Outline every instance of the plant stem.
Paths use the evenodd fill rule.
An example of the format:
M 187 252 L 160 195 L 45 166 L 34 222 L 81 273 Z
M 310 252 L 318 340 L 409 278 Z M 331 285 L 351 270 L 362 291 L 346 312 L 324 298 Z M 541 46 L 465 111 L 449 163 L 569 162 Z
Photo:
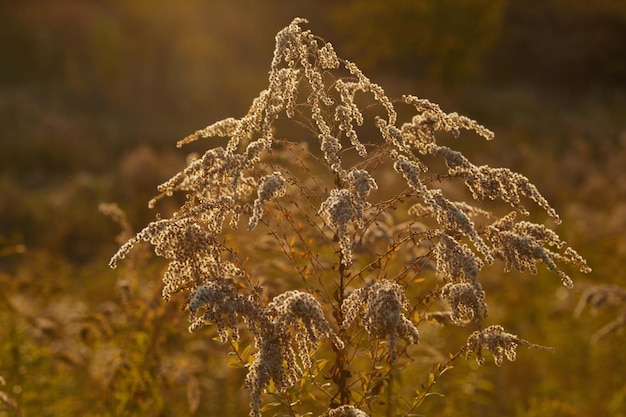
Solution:
M 331 371 L 331 377 L 337 388 L 337 393 L 331 399 L 331 408 L 350 403 L 351 393 L 348 387 L 348 379 L 352 376 L 347 366 L 348 362 L 347 356 L 345 348 L 340 350 L 333 346 L 336 356 L 335 363 Z M 345 341 L 345 329 L 341 328 L 341 324 L 343 321 L 343 314 L 341 310 L 341 306 L 345 297 L 345 289 L 347 274 L 346 268 L 343 262 L 343 255 L 341 255 L 338 271 L 339 273 L 339 286 L 335 293 L 335 299 L 337 304 L 334 310 L 334 315 L 339 325 L 339 338 Z

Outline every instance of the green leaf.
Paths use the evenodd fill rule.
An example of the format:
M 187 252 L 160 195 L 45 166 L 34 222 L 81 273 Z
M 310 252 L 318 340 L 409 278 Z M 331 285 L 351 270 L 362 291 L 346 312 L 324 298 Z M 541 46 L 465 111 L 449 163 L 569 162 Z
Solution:
M 428 376 L 428 381 L 427 386 L 430 386 L 434 384 L 435 382 L 435 373 L 432 371 L 431 371 Z

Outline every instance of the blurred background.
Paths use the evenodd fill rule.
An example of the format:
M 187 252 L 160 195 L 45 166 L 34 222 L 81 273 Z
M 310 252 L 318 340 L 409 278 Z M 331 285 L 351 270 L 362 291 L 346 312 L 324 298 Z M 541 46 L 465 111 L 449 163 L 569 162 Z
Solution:
M 347 1 L 227 0 L 36 0 L 0 2 L 0 281 L 0 373 L 5 383 L 0 390 L 18 405 L 0 404 L 0 415 L 241 415 L 247 415 L 247 393 L 241 393 L 241 373 L 213 372 L 219 361 L 212 352 L 228 350 L 215 342 L 186 334 L 184 314 L 158 300 L 159 266 L 142 268 L 139 279 L 144 295 L 132 305 L 124 304 L 118 271 L 107 269 L 108 258 L 116 251 L 119 226 L 98 211 L 100 202 L 116 202 L 127 212 L 130 225 L 140 229 L 157 214 L 146 207 L 157 186 L 183 167 L 188 149 L 176 150 L 175 141 L 225 116 L 241 117 L 266 82 L 276 33 L 296 16 L 308 18 L 312 32 L 332 42 L 339 56 L 351 60 L 390 95 L 413 94 L 439 103 L 444 111 L 459 111 L 497 132 L 495 142 L 457 143 L 476 162 L 511 168 L 530 177 L 565 220 L 556 231 L 587 259 L 594 272 L 586 277 L 572 273 L 577 287 L 570 292 L 560 288 L 554 276 L 506 276 L 508 289 L 490 303 L 509 307 L 493 310 L 493 318 L 530 341 L 556 347 L 556 354 L 520 350 L 517 361 L 498 368 L 462 364 L 442 378 L 440 391 L 446 397 L 428 399 L 419 411 L 428 416 L 626 416 L 626 357 L 623 330 L 591 343 L 592 334 L 620 313 L 618 308 L 572 317 L 583 289 L 596 284 L 625 284 L 626 265 L 626 2 L 607 0 L 351 0 Z

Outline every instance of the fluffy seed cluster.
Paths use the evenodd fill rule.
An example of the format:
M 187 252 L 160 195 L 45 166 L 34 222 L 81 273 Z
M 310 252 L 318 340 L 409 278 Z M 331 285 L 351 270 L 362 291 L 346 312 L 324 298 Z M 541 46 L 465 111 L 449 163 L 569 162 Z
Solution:
M 587 265 L 585 260 L 573 249 L 567 246 L 555 233 L 544 226 L 528 222 L 515 222 L 516 213 L 512 212 L 490 225 L 487 229 L 486 235 L 492 244 L 494 256 L 505 261 L 505 270 L 516 269 L 520 271 L 529 270 L 533 275 L 537 273 L 537 263 L 542 262 L 551 270 L 558 274 L 564 286 L 570 288 L 574 285 L 570 277 L 557 266 L 556 261 L 577 265 L 582 273 L 592 271 Z M 564 248 L 563 254 L 552 251 L 549 247 L 560 249 Z
M 346 267 L 352 264 L 352 234 L 350 230 L 350 224 L 358 228 L 363 226 L 363 210 L 369 206 L 367 198 L 372 190 L 376 190 L 378 187 L 375 181 L 366 170 L 356 170 L 351 170 L 347 175 L 348 188 L 336 189 L 331 190 L 330 194 L 326 200 L 320 205 L 319 214 L 326 218 L 330 225 L 336 232 L 339 240 L 341 253 L 342 254 L 341 261 Z
M 413 105 L 418 113 L 413 118 L 411 123 L 407 123 L 402 126 L 402 130 L 408 139 L 416 140 L 426 143 L 431 143 L 435 142 L 435 132 L 440 131 L 451 132 L 458 137 L 461 130 L 471 130 L 488 140 L 494 139 L 494 133 L 480 124 L 473 120 L 455 113 L 445 114 L 438 105 L 429 101 L 429 100 L 410 95 L 406 95 L 401 98 L 405 103 Z
M 357 289 L 350 294 L 343 302 L 341 308 L 343 319 L 341 327 L 347 329 L 360 313 L 364 328 L 371 337 L 388 340 L 389 346 L 389 359 L 391 363 L 395 363 L 397 359 L 397 348 L 398 338 L 402 337 L 408 344 L 417 344 L 419 340 L 419 332 L 413 323 L 402 312 L 410 307 L 402 287 L 396 283 L 388 280 L 380 280 L 368 287 Z
M 453 202 L 443 196 L 441 190 L 427 188 L 418 177 L 422 170 L 420 162 L 412 160 L 402 155 L 398 155 L 393 168 L 398 172 L 402 174 L 410 187 L 419 193 L 429 210 L 435 218 L 442 231 L 446 234 L 453 234 L 460 233 L 469 237 L 476 247 L 485 257 L 487 262 L 491 262 L 493 258 L 490 250 L 478 233 L 473 222 L 465 211 L 459 207 Z
M 438 234 L 439 241 L 433 250 L 438 272 L 443 275 L 447 282 L 439 291 L 440 297 L 445 298 L 450 306 L 450 312 L 437 321 L 443 323 L 449 322 L 458 325 L 465 325 L 472 321 L 479 323 L 487 316 L 487 307 L 484 290 L 477 280 L 478 274 L 484 263 L 469 247 L 446 234 Z
M 503 327 L 499 325 L 494 325 L 479 331 L 475 331 L 468 339 L 465 348 L 465 354 L 467 359 L 474 353 L 479 365 L 483 365 L 485 361 L 483 354 L 483 349 L 487 349 L 494 357 L 496 366 L 501 366 L 505 358 L 513 362 L 516 358 L 516 348 L 521 345 L 526 347 L 553 351 L 551 348 L 533 344 L 525 340 L 519 338 L 515 335 L 505 332 Z
M 343 343 L 336 335 L 323 315 L 320 304 L 312 295 L 305 292 L 295 290 L 286 292 L 275 297 L 265 310 L 261 323 L 256 329 L 255 342 L 258 352 L 254 354 L 254 360 L 248 371 L 245 383 L 246 387 L 251 390 L 251 416 L 256 417 L 260 416 L 261 395 L 273 380 L 275 389 L 279 392 L 284 392 L 298 381 L 303 375 L 301 364 L 308 369 L 311 365 L 310 356 L 321 338 L 330 339 L 337 349 L 343 349 Z
M 238 317 L 243 315 L 250 322 L 254 323 L 262 313 L 262 309 L 254 300 L 237 293 L 233 281 L 224 279 L 217 279 L 197 288 L 190 301 L 188 307 L 190 324 L 189 331 L 194 332 L 198 330 L 208 322 L 216 324 L 221 342 L 239 340 Z M 200 309 L 204 309 L 203 313 L 199 315 Z
M 352 195 L 348 189 L 333 189 L 327 199 L 321 204 L 319 214 L 325 217 L 332 228 L 336 231 L 339 241 L 342 257 L 342 264 L 349 266 L 352 262 L 352 235 L 350 229 L 351 224 L 358 224 L 360 220 L 352 203 Z
M 311 355 L 322 339 L 329 339 L 337 349 L 343 349 L 344 345 L 332 329 L 323 314 L 320 304 L 311 294 L 296 290 L 286 292 L 277 296 L 265 307 L 261 306 L 255 297 L 238 294 L 232 281 L 223 279 L 213 281 L 199 287 L 194 294 L 188 306 L 191 324 L 190 331 L 196 331 L 208 322 L 216 323 L 220 339 L 224 342 L 228 340 L 235 341 L 239 338 L 238 317 L 243 317 L 250 332 L 254 335 L 257 351 L 253 356 L 253 362 L 248 368 L 245 385 L 251 391 L 251 416 L 257 417 L 261 415 L 261 396 L 272 382 L 276 391 L 282 393 L 291 387 L 303 377 L 303 369 L 311 368 Z
M 485 165 L 479 167 L 473 164 L 459 152 L 443 146 L 429 146 L 430 153 L 444 158 L 448 167 L 449 174 L 463 179 L 477 201 L 487 199 L 492 200 L 499 199 L 510 204 L 524 214 L 529 215 L 528 211 L 522 204 L 522 197 L 528 198 L 536 203 L 552 217 L 556 223 L 560 223 L 559 216 L 537 189 L 527 178 L 506 168 L 495 168 Z
M 280 172 L 275 172 L 270 175 L 265 176 L 260 179 L 258 189 L 258 197 L 254 202 L 253 213 L 249 220 L 248 226 L 248 230 L 254 229 L 262 217 L 264 204 L 268 200 L 275 197 L 281 197 L 285 195 L 286 191 L 286 182 Z
M 308 353 L 314 349 L 319 339 L 324 338 L 331 340 L 337 349 L 343 349 L 343 343 L 334 332 L 325 318 L 319 303 L 311 294 L 297 290 L 293 290 L 280 294 L 274 298 L 267 308 L 270 312 L 278 328 L 284 331 L 290 328 L 295 329 L 294 334 L 295 340 L 303 355 L 300 359 L 308 368 L 310 365 Z
M 214 220 L 216 216 L 209 216 L 208 213 L 218 213 L 224 210 L 222 205 L 231 200 L 227 199 L 220 203 L 207 207 L 203 207 L 205 216 L 201 218 L 193 216 L 196 210 L 185 207 L 175 214 L 172 218 L 159 220 L 151 223 L 131 239 L 126 242 L 111 259 L 110 265 L 113 269 L 119 260 L 123 259 L 138 242 L 148 242 L 153 245 L 156 254 L 170 260 L 168 267 L 163 277 L 163 297 L 167 302 L 174 294 L 188 291 L 193 293 L 200 286 L 214 279 L 225 277 L 239 277 L 243 273 L 235 264 L 221 258 L 220 254 L 224 249 L 223 245 L 217 240 L 215 234 L 199 223 L 204 219 Z
M 480 271 L 485 263 L 466 245 L 446 234 L 438 234 L 439 240 L 433 250 L 437 272 L 453 282 L 476 282 Z
M 460 283 L 448 283 L 442 287 L 440 291 L 441 297 L 447 299 L 451 307 L 451 314 L 450 318 L 453 323 L 458 324 L 464 324 L 473 320 L 478 322 L 487 316 L 487 307 L 485 299 L 485 294 L 480 283 L 458 282 Z

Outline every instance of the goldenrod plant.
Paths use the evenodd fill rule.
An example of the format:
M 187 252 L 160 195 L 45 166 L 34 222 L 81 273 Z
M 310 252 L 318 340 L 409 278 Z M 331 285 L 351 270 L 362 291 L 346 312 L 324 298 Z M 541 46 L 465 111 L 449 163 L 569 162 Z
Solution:
M 158 188 L 159 193 L 149 204 L 155 208 L 164 197 L 180 194 L 187 198 L 173 214 L 156 219 L 122 245 L 109 264 L 114 268 L 139 242 L 150 242 L 156 254 L 169 262 L 163 277 L 162 297 L 167 301 L 180 295 L 189 314 L 189 330 L 200 334 L 204 326 L 216 326 L 218 340 L 232 347 L 234 357 L 246 374 L 243 385 L 250 393 L 250 415 L 335 416 L 413 415 L 441 376 L 457 358 L 474 356 L 483 365 L 487 350 L 498 364 L 515 359 L 517 346 L 547 349 L 508 332 L 501 324 L 489 323 L 487 297 L 479 278 L 484 268 L 536 272 L 540 263 L 555 273 L 567 289 L 574 284 L 563 265 L 569 264 L 589 273 L 586 261 L 546 224 L 560 224 L 560 217 L 527 177 L 506 168 L 476 165 L 449 144 L 464 135 L 493 140 L 494 133 L 467 116 L 446 112 L 429 100 L 409 94 L 393 100 L 354 63 L 338 57 L 332 45 L 303 28 L 307 20 L 298 18 L 278 33 L 267 86 L 252 103 L 247 114 L 218 121 L 178 141 L 178 147 L 208 138 L 206 153 L 191 158 L 187 166 Z M 401 378 L 419 363 L 417 349 L 436 335 L 431 329 L 439 325 L 464 327 L 468 340 L 427 371 L 422 386 L 402 387 Z

